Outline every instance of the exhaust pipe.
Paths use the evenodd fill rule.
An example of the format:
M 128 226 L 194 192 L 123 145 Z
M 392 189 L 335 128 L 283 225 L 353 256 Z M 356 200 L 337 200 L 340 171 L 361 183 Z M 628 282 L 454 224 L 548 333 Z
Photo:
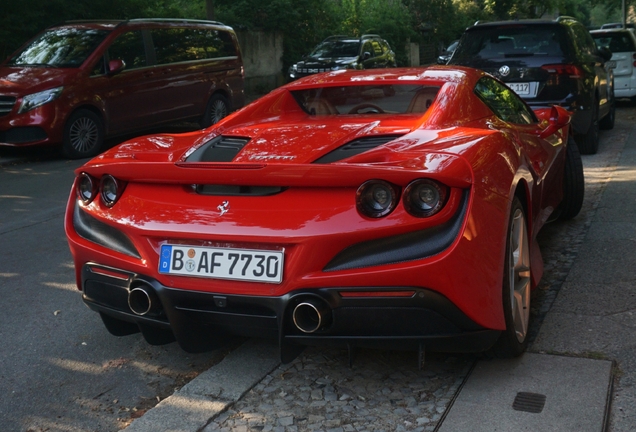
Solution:
M 332 320 L 332 315 L 328 306 L 325 302 L 318 299 L 308 299 L 298 304 L 294 309 L 292 315 L 293 321 L 296 328 L 305 333 L 313 333 L 323 327 L 330 325 Z
M 133 313 L 142 316 L 154 313 L 160 311 L 160 303 L 158 298 L 152 289 L 141 285 L 130 290 L 128 297 L 128 304 Z

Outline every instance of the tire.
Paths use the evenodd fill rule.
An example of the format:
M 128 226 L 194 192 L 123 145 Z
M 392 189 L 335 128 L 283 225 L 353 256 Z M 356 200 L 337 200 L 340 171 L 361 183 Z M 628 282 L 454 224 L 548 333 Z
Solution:
M 616 104 L 615 99 L 613 93 L 611 96 L 610 109 L 609 113 L 599 122 L 600 129 L 605 130 L 610 130 L 614 128 L 615 120 L 615 116 Z
M 591 117 L 592 121 L 586 133 L 576 136 L 576 140 L 580 153 L 585 155 L 596 154 L 598 150 L 599 140 L 599 130 L 598 107 L 598 103 L 595 98 L 593 105 Z
M 566 158 L 564 167 L 563 190 L 563 199 L 557 209 L 559 220 L 568 220 L 573 218 L 578 215 L 583 205 L 585 185 L 583 166 L 580 154 L 576 144 L 570 136 L 567 143 L 566 152 Z
M 104 127 L 103 122 L 99 115 L 87 109 L 79 109 L 71 115 L 65 125 L 63 138 L 62 153 L 64 157 L 71 159 L 89 158 L 95 156 L 101 152 L 104 141 Z
M 209 100 L 204 114 L 201 120 L 200 124 L 202 128 L 206 128 L 211 126 L 219 121 L 230 113 L 230 106 L 229 102 L 227 98 L 221 94 L 215 93 Z
M 502 301 L 506 327 L 491 350 L 492 355 L 499 358 L 508 358 L 520 356 L 527 349 L 530 312 L 531 271 L 530 264 L 530 246 L 524 209 L 519 199 L 515 197 L 512 204 L 506 241 L 506 252 L 504 266 Z

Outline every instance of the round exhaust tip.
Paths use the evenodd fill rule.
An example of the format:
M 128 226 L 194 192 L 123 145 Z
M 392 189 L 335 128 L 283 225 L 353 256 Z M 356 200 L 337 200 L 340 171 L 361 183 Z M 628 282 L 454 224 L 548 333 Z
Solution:
M 147 314 L 151 311 L 152 307 L 152 302 L 151 297 L 147 290 L 140 287 L 136 287 L 130 291 L 128 298 L 128 304 L 133 313 L 142 316 Z
M 305 333 L 313 333 L 315 332 L 325 325 L 327 325 L 330 317 L 329 311 L 327 306 L 316 301 L 305 301 L 298 304 L 293 311 L 292 317 L 295 327 Z

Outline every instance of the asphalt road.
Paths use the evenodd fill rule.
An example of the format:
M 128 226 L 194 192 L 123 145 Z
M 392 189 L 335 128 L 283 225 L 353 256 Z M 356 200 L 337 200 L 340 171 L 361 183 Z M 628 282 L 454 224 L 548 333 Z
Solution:
M 0 429 L 10 431 L 115 431 L 123 428 L 176 389 L 221 360 L 229 350 L 198 355 L 185 353 L 175 344 L 158 347 L 148 346 L 139 335 L 117 338 L 107 333 L 97 315 L 85 307 L 75 286 L 73 266 L 63 229 L 63 215 L 75 170 L 83 161 L 63 161 L 53 152 L 0 150 L 0 164 L 11 158 L 27 159 L 17 164 L 0 167 L 0 296 L 4 310 L 0 317 L 0 419 Z M 535 334 L 560 285 L 564 273 L 576 252 L 574 243 L 586 230 L 586 212 L 590 211 L 597 181 L 588 182 L 586 204 L 580 216 L 566 226 L 551 226 L 539 237 L 546 261 L 546 276 L 533 308 Z M 471 363 L 471 358 L 433 356 L 432 365 L 425 373 L 430 382 L 445 382 L 438 386 L 434 409 L 442 409 L 449 399 L 446 389 L 454 389 Z M 584 157 L 585 168 L 606 167 L 615 160 L 604 141 L 633 123 L 636 108 L 629 104 L 620 104 L 616 131 L 602 133 L 599 155 Z M 406 370 L 417 375 L 416 357 L 378 353 L 389 377 Z M 347 374 L 346 359 L 339 356 L 329 361 L 332 375 Z M 323 363 L 332 351 L 310 350 L 304 355 L 315 356 L 314 361 Z M 397 388 L 401 384 L 394 379 L 393 386 Z M 391 362 L 386 361 L 385 356 L 393 356 Z
M 197 375 L 222 359 L 226 351 L 195 355 L 185 353 L 175 344 L 159 347 L 148 346 L 141 337 L 115 338 L 105 330 L 98 315 L 84 306 L 75 285 L 73 265 L 63 229 L 63 215 L 76 168 L 84 162 L 60 160 L 54 152 L 31 151 L 21 152 L 2 150 L 0 154 L 0 163 L 18 157 L 25 159 L 18 164 L 0 167 L 0 296 L 3 308 L 0 320 L 0 431 L 111 431 L 122 429 L 133 419 Z

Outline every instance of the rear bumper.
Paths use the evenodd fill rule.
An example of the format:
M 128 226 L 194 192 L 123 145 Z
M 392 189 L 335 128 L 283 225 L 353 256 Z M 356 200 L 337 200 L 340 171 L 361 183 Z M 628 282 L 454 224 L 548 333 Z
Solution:
M 433 351 L 456 352 L 480 352 L 488 349 L 498 338 L 501 331 L 483 328 L 471 320 L 444 296 L 431 290 L 413 287 L 330 287 L 292 291 L 282 296 L 255 296 L 206 293 L 165 287 L 153 278 L 87 263 L 82 270 L 83 300 L 91 309 L 111 318 L 137 325 L 149 342 L 153 343 L 152 329 L 169 331 L 185 351 L 195 352 L 214 348 L 230 336 L 262 337 L 279 340 L 282 361 L 291 361 L 299 351 L 298 347 L 309 345 L 335 345 L 406 349 L 426 348 Z M 295 325 L 292 317 L 294 308 L 302 302 L 313 302 L 324 306 L 325 325 L 310 333 L 302 331 Z M 128 302 L 130 290 L 137 287 L 148 290 L 159 305 L 154 305 L 151 311 L 143 315 L 134 314 Z
M 628 98 L 636 96 L 636 76 L 633 74 L 623 76 L 615 76 L 614 81 L 614 85 L 615 97 L 620 98 Z

